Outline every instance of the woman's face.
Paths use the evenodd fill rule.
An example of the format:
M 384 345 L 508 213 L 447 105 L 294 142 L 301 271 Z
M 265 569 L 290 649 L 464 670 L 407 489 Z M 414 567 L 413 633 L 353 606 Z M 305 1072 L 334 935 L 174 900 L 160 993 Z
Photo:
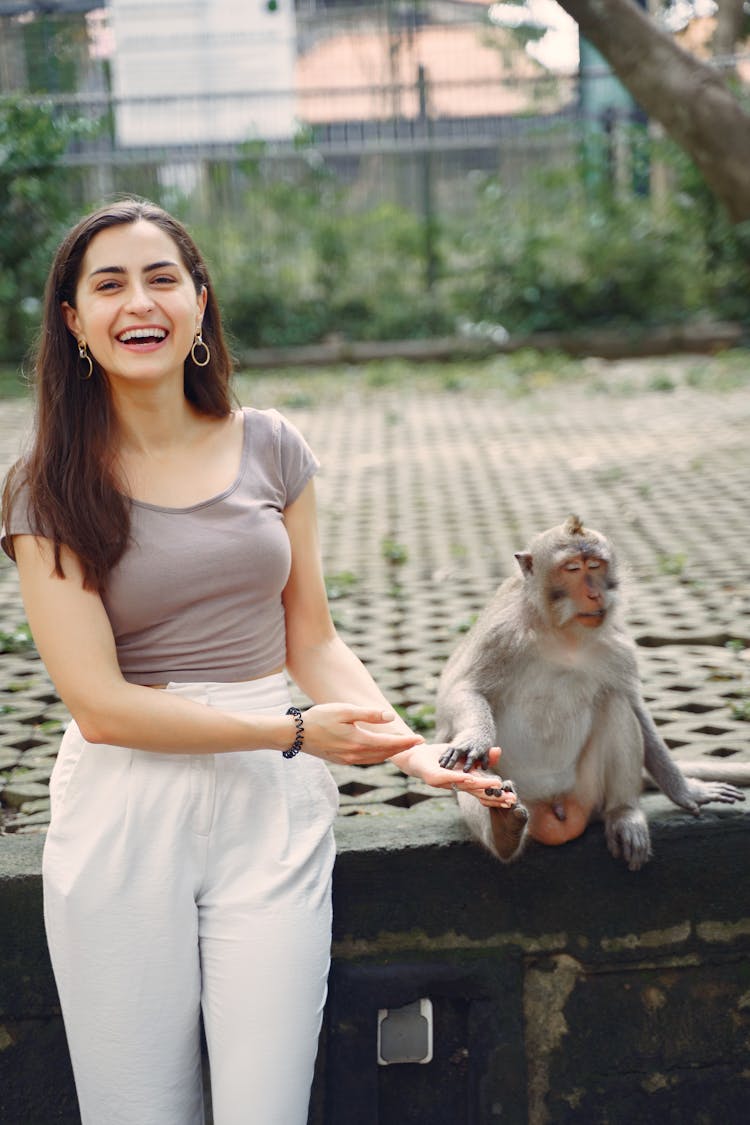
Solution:
M 102 368 L 111 384 L 152 384 L 174 379 L 182 386 L 184 361 L 200 328 L 206 301 L 205 288 L 198 293 L 172 238 L 153 222 L 139 220 L 131 224 L 114 226 L 100 232 L 91 241 L 84 256 L 76 289 L 75 307 L 64 301 L 62 307 L 67 327 L 76 338 L 84 337 L 90 353 Z

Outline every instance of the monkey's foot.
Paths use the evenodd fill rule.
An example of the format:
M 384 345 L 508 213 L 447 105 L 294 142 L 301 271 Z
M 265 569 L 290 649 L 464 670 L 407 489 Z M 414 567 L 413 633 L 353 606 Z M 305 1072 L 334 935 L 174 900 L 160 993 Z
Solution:
M 614 857 L 624 859 L 630 870 L 637 871 L 649 860 L 651 853 L 649 828 L 645 816 L 640 808 L 626 808 L 612 811 L 605 814 L 605 834 L 609 850 Z
M 508 861 L 514 857 L 521 847 L 529 815 L 528 811 L 521 803 L 509 808 L 493 808 L 489 809 L 491 831 L 494 847 L 498 856 L 501 860 Z

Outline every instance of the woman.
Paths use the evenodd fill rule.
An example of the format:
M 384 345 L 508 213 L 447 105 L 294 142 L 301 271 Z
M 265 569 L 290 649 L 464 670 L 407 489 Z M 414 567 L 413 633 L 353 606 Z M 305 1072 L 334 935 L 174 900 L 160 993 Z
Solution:
M 208 1044 L 215 1125 L 304 1125 L 329 965 L 331 876 L 337 789 L 324 763 L 371 764 L 392 758 L 407 772 L 437 786 L 457 785 L 489 804 L 511 800 L 484 794 L 487 778 L 439 768 L 440 747 L 428 747 L 395 716 L 364 667 L 337 636 L 328 611 L 318 549 L 313 483 L 317 461 L 298 432 L 275 411 L 233 410 L 229 394 L 230 363 L 205 265 L 186 230 L 162 209 L 129 199 L 82 218 L 59 247 L 48 282 L 37 366 L 37 414 L 33 448 L 9 475 L 4 492 L 5 548 L 17 563 L 27 616 L 40 653 L 72 720 L 64 736 L 51 781 L 52 813 L 43 862 L 46 928 L 85 1125 L 197 1125 L 203 1120 L 198 1019 L 202 1010 Z M 302 714 L 291 706 L 284 668 L 315 704 Z

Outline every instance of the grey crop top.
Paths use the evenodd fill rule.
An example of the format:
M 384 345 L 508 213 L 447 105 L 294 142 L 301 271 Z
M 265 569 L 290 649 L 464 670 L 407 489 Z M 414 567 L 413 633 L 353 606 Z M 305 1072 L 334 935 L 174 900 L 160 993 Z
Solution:
M 174 509 L 132 500 L 130 544 L 109 577 L 103 601 L 113 629 L 121 671 L 127 681 L 149 685 L 169 682 L 238 681 L 262 676 L 283 665 L 286 657 L 284 611 L 281 596 L 289 575 L 292 553 L 282 517 L 283 509 L 294 501 L 320 465 L 299 431 L 276 410 L 245 409 L 241 467 L 235 482 L 219 495 L 189 507 Z M 12 523 L 4 530 L 3 547 L 8 536 L 32 532 L 21 494 L 12 511 Z

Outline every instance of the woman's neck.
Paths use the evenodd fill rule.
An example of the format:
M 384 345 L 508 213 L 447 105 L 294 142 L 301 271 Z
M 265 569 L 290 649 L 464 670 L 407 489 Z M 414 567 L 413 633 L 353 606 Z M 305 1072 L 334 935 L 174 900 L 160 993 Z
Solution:
M 182 446 L 194 436 L 196 430 L 205 422 L 205 418 L 185 397 L 180 387 L 178 394 L 166 387 L 146 388 L 113 388 L 112 400 L 114 413 L 117 422 L 118 444 L 120 454 L 126 456 L 136 456 L 167 451 L 171 448 Z

